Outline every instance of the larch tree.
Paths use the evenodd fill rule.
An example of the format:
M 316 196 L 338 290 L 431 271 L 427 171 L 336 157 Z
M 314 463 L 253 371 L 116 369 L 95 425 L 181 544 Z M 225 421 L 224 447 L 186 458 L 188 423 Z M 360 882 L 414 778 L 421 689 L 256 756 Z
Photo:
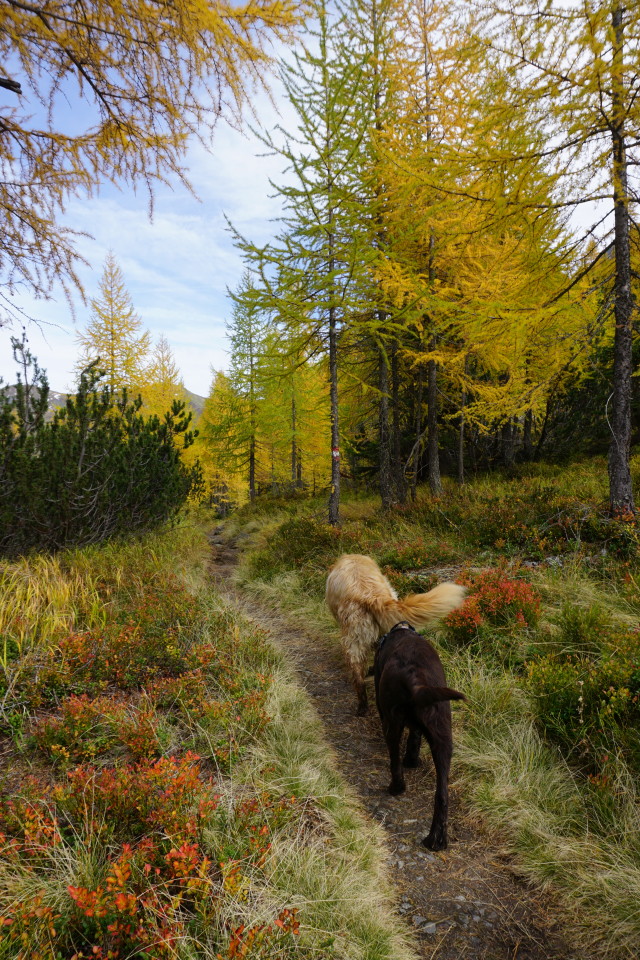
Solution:
M 284 206 L 281 231 L 274 242 L 261 249 L 238 236 L 238 242 L 248 263 L 260 276 L 262 293 L 261 306 L 265 313 L 275 314 L 295 332 L 299 344 L 326 352 L 330 390 L 331 448 L 331 475 L 328 511 L 330 524 L 339 523 L 341 465 L 338 378 L 340 339 L 360 308 L 353 303 L 358 279 L 372 254 L 357 227 L 361 214 L 361 200 L 355 166 L 368 125 L 363 119 L 372 101 L 361 62 L 354 62 L 341 42 L 341 12 L 329 14 L 323 0 L 313 4 L 314 25 L 309 40 L 281 70 L 286 95 L 295 113 L 297 126 L 291 133 L 278 128 L 273 135 L 264 136 L 268 146 L 286 159 L 291 175 L 289 182 L 275 186 Z
M 143 392 L 144 412 L 150 415 L 156 415 L 162 418 L 171 407 L 174 400 L 185 401 L 186 395 L 184 384 L 171 347 L 166 336 L 161 335 L 155 345 L 148 364 L 145 375 L 146 385 Z
M 260 405 L 260 418 L 274 438 L 281 461 L 277 472 L 286 488 L 297 489 L 313 486 L 329 465 L 328 442 L 330 433 L 328 393 L 326 381 L 326 358 L 315 359 L 304 352 L 295 337 L 289 336 L 286 327 L 274 323 L 265 338 L 261 360 L 263 395 Z
M 386 183 L 393 200 L 387 211 L 387 256 L 378 261 L 378 272 L 389 301 L 407 329 L 402 351 L 417 381 L 415 440 L 410 458 L 419 458 L 423 429 L 422 395 L 426 393 L 429 476 L 432 492 L 439 493 L 437 433 L 444 412 L 444 427 L 455 421 L 458 432 L 457 453 L 459 478 L 464 478 L 464 436 L 466 423 L 483 432 L 497 428 L 513 438 L 516 420 L 541 408 L 552 380 L 571 357 L 570 341 L 583 349 L 586 312 L 581 307 L 578 287 L 564 304 L 552 303 L 555 291 L 568 278 L 561 252 L 567 236 L 557 211 L 549 205 L 554 182 L 540 154 L 544 120 L 538 105 L 516 95 L 502 61 L 487 57 L 484 49 L 467 41 L 464 17 L 444 6 L 419 0 L 405 6 L 398 23 L 403 39 L 391 65 L 399 92 L 396 123 L 389 127 L 383 139 Z M 419 461 L 414 464 L 412 480 L 416 480 Z
M 227 490 L 235 499 L 240 500 L 245 496 L 248 487 L 247 478 L 246 438 L 239 435 L 239 428 L 244 421 L 245 410 L 244 405 L 238 397 L 228 377 L 224 372 L 216 371 L 213 376 L 210 392 L 206 399 L 198 425 L 199 432 L 194 445 L 198 456 L 203 466 L 204 477 L 211 493 Z
M 204 439 L 218 461 L 227 465 L 235 475 L 242 475 L 247 482 L 250 499 L 254 501 L 257 491 L 257 473 L 260 442 L 259 401 L 261 394 L 261 365 L 262 345 L 265 333 L 265 318 L 260 309 L 253 277 L 246 270 L 236 289 L 229 292 L 232 299 L 232 314 L 227 326 L 231 350 L 231 361 L 228 375 L 216 375 L 202 418 L 202 428 Z
M 0 218 L 3 239 L 0 248 L 0 322 L 16 315 L 13 293 L 21 286 L 39 296 L 50 296 L 56 280 L 67 290 L 81 288 L 76 268 L 79 257 L 74 233 L 58 221 L 67 201 L 74 195 L 91 196 L 103 181 L 143 184 L 150 190 L 171 175 L 184 179 L 184 158 L 190 136 L 206 140 L 220 117 L 237 120 L 256 84 L 262 82 L 270 62 L 269 43 L 289 37 L 304 8 L 293 0 L 256 0 L 238 5 L 227 0 L 177 0 L 169 5 L 150 5 L 144 0 L 135 0 L 122 4 L 56 0 L 52 2 L 5 0 L 0 7 L 0 62 L 5 76 L 0 78 Z M 67 123 L 71 107 L 74 124 Z
M 610 509 L 612 516 L 629 517 L 636 514 L 630 466 L 632 376 L 633 372 L 633 326 L 636 307 L 633 290 L 631 260 L 634 237 L 638 235 L 633 213 L 638 196 L 632 172 L 640 160 L 637 149 L 640 139 L 640 8 L 614 0 L 570 1 L 560 5 L 549 0 L 511 0 L 507 4 L 491 7 L 485 17 L 483 39 L 493 55 L 509 66 L 515 83 L 529 101 L 536 100 L 544 111 L 544 155 L 557 180 L 553 203 L 568 214 L 579 210 L 590 212 L 587 229 L 575 226 L 573 244 L 567 248 L 567 263 L 574 268 L 566 289 L 578 283 L 602 258 L 612 258 L 609 276 L 614 334 L 614 353 L 611 392 L 603 414 L 610 427 L 609 466 Z M 586 267 L 579 261 L 587 246 L 595 243 L 596 249 Z
M 125 389 L 139 393 L 148 383 L 148 357 L 151 341 L 150 332 L 143 330 L 142 321 L 135 311 L 120 268 L 113 254 L 109 253 L 106 258 L 100 284 L 100 296 L 91 300 L 91 315 L 85 331 L 76 337 L 82 351 L 76 367 L 78 375 L 93 361 L 99 361 L 99 366 L 105 373 L 104 382 L 112 393 Z
M 345 46 L 356 68 L 360 63 L 367 87 L 371 92 L 370 106 L 362 111 L 366 137 L 358 158 L 357 169 L 362 208 L 357 228 L 361 236 L 360 247 L 370 247 L 373 253 L 367 273 L 367 288 L 361 291 L 361 300 L 372 305 L 366 313 L 366 323 L 361 324 L 362 332 L 375 350 L 377 362 L 379 406 L 378 413 L 379 483 L 382 505 L 386 509 L 405 498 L 404 470 L 400 454 L 398 357 L 400 328 L 378 278 L 375 263 L 388 257 L 388 214 L 395 201 L 388 184 L 382 154 L 385 135 L 398 119 L 396 96 L 398 91 L 390 65 L 394 58 L 399 40 L 397 35 L 398 5 L 395 0 L 351 0 L 345 7 L 346 35 Z

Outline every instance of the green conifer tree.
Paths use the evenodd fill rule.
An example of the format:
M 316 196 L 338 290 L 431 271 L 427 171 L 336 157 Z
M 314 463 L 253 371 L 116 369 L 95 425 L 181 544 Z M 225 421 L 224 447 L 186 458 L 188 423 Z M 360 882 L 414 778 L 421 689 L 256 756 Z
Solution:
M 340 485 L 340 444 L 338 376 L 340 343 L 344 330 L 365 313 L 357 296 L 358 281 L 373 253 L 357 227 L 363 214 L 357 171 L 357 158 L 364 144 L 372 102 L 362 63 L 349 56 L 341 41 L 341 13 L 329 14 L 324 0 L 314 3 L 315 24 L 309 40 L 281 72 L 286 95 L 296 114 L 297 128 L 290 135 L 281 130 L 265 138 L 269 148 L 280 153 L 288 162 L 292 176 L 289 182 L 276 186 L 283 203 L 282 230 L 276 241 L 261 249 L 238 236 L 239 247 L 261 278 L 261 306 L 265 314 L 275 314 L 295 338 L 298 351 L 305 344 L 312 356 L 318 349 L 327 355 L 330 393 L 331 447 L 331 477 L 329 501 L 329 523 L 339 523 Z

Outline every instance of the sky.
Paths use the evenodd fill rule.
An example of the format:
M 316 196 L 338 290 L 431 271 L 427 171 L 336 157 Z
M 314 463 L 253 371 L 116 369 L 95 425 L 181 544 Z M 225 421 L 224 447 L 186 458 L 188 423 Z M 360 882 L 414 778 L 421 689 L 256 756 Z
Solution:
M 99 295 L 98 287 L 106 254 L 111 250 L 120 266 L 135 309 L 155 342 L 163 333 L 168 339 L 187 389 L 205 397 L 209 392 L 213 370 L 225 369 L 230 362 L 224 324 L 231 312 L 226 290 L 236 286 L 245 268 L 226 227 L 225 214 L 246 237 L 261 243 L 273 234 L 280 206 L 268 179 L 281 180 L 281 158 L 264 156 L 264 147 L 248 128 L 243 134 L 220 122 L 211 149 L 193 143 L 186 164 L 198 201 L 178 182 L 173 189 L 160 185 L 155 196 L 153 220 L 149 218 L 148 196 L 144 191 L 120 190 L 108 184 L 96 198 L 72 200 L 60 222 L 91 234 L 91 238 L 78 240 L 78 248 L 91 266 L 78 270 L 88 298 Z M 27 325 L 29 347 L 48 376 L 51 390 L 66 392 L 74 388 L 74 367 L 78 356 L 77 333 L 88 323 L 90 308 L 75 296 L 75 322 L 61 290 L 52 301 L 34 300 L 23 294 L 14 301 L 40 323 Z M 20 328 L 0 328 L 0 376 L 6 382 L 15 383 L 15 365 L 11 357 L 10 334 L 20 335 Z M 273 126 L 281 117 L 264 92 L 254 98 L 254 109 L 264 127 Z

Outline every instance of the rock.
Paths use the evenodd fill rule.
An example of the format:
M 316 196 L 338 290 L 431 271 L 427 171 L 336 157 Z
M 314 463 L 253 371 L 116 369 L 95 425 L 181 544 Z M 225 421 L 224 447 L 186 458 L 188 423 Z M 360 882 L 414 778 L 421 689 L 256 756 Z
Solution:
M 553 556 L 549 556 L 544 558 L 544 562 L 551 567 L 563 567 L 563 557 L 555 555 Z
M 426 923 L 422 929 L 424 933 L 431 935 L 436 934 L 437 930 L 436 924 L 432 922 Z

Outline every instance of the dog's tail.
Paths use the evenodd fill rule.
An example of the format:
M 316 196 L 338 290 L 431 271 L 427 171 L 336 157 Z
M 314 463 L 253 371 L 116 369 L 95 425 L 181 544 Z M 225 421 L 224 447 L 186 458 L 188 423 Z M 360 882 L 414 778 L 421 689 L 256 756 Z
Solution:
M 411 708 L 414 722 L 429 740 L 430 719 L 428 709 L 438 703 L 444 701 L 459 700 L 466 700 L 465 696 L 460 692 L 447 687 L 434 687 L 421 685 L 412 689 Z
M 466 592 L 466 588 L 458 584 L 445 581 L 426 593 L 410 595 L 402 600 L 389 601 L 385 606 L 385 620 L 384 629 L 389 630 L 395 623 L 405 620 L 415 627 L 425 626 L 441 618 L 462 605 Z
M 458 691 L 447 687 L 437 687 L 423 685 L 413 688 L 412 695 L 412 701 L 416 710 L 419 711 L 438 702 L 450 700 L 466 700 L 465 695 Z

